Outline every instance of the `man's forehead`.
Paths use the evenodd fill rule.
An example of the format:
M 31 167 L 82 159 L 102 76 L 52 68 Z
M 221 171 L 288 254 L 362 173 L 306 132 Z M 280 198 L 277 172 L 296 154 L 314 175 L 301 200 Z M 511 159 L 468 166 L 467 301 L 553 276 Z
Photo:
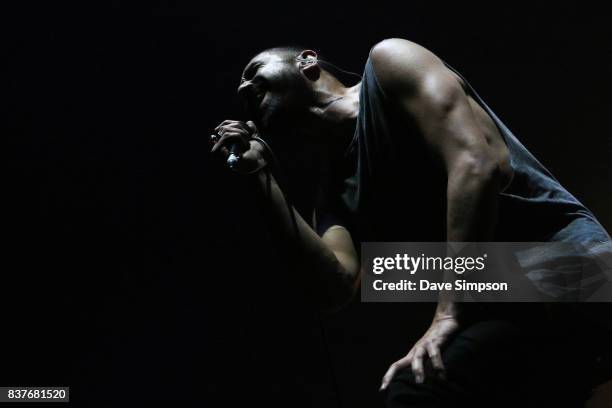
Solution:
M 244 69 L 244 72 L 247 72 L 249 70 L 254 69 L 266 64 L 277 62 L 281 62 L 287 59 L 283 57 L 283 56 L 276 52 L 264 51 L 254 57 L 247 65 Z

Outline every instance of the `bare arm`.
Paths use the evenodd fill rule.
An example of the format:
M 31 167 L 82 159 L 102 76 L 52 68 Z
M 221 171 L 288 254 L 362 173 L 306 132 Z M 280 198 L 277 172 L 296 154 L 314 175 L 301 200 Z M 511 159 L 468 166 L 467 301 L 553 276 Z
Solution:
M 416 122 L 423 138 L 448 175 L 447 196 L 448 207 L 447 216 L 447 241 L 485 241 L 490 238 L 495 224 L 497 194 L 506 175 L 502 174 L 503 162 L 507 157 L 493 147 L 476 119 L 475 114 L 461 85 L 453 73 L 433 54 L 424 48 L 405 40 L 393 39 L 382 42 L 372 50 L 372 58 L 383 87 L 387 93 L 401 107 L 404 114 Z
M 431 151 L 434 161 L 445 169 L 447 176 L 447 241 L 453 242 L 490 240 L 496 221 L 497 213 L 497 195 L 508 176 L 507 150 L 498 148 L 493 139 L 496 135 L 487 133 L 478 122 L 467 96 L 456 77 L 439 58 L 419 45 L 400 39 L 384 40 L 372 50 L 372 59 L 382 86 L 389 97 L 398 104 L 404 114 L 416 123 L 423 138 Z M 423 359 L 428 355 L 435 369 L 443 370 L 440 348 L 446 339 L 457 327 L 457 306 L 449 300 L 441 297 L 430 329 L 405 357 L 392 365 L 383 382 L 384 389 L 398 368 L 411 365 L 418 382 L 424 380 Z
M 344 227 L 332 226 L 320 237 L 308 224 L 293 207 L 289 206 L 280 187 L 272 174 L 265 168 L 244 177 L 252 177 L 261 191 L 268 222 L 278 238 L 294 255 L 296 271 L 302 274 L 305 287 L 314 295 L 317 304 L 324 310 L 334 310 L 348 302 L 355 293 L 358 282 L 359 263 L 350 234 Z M 235 121 L 225 121 L 215 130 L 222 136 L 213 149 L 227 155 L 227 151 L 223 148 L 229 141 L 244 140 L 247 151 L 243 154 L 240 163 L 243 168 L 236 168 L 237 172 L 249 173 L 266 164 L 265 153 L 260 143 L 249 138 L 254 131 L 253 125 Z
M 336 309 L 350 300 L 355 292 L 358 281 L 359 264 L 356 252 L 350 234 L 343 226 L 332 226 L 320 237 L 308 224 L 293 207 L 289 208 L 286 202 L 282 192 L 273 175 L 266 171 L 262 171 L 257 174 L 257 181 L 261 189 L 264 198 L 269 205 L 268 210 L 268 219 L 278 233 L 279 238 L 292 247 L 296 255 L 296 264 L 305 274 L 305 284 L 309 285 L 312 293 L 315 293 L 318 302 L 323 309 Z

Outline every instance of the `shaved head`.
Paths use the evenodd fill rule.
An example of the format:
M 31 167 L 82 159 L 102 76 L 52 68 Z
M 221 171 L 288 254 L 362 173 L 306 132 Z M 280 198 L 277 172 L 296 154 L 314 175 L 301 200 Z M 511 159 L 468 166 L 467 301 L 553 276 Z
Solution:
M 307 108 L 312 102 L 312 85 L 301 69 L 301 56 L 312 51 L 304 50 L 300 47 L 290 46 L 269 48 L 259 53 L 251 59 L 244 69 L 241 78 L 238 93 L 243 102 L 251 118 L 261 130 L 268 131 L 285 128 L 290 124 L 303 122 L 307 115 Z

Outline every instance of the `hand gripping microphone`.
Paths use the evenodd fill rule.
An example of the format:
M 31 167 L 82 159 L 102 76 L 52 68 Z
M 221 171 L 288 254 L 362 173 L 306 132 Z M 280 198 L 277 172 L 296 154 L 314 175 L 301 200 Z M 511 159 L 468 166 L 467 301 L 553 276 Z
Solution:
M 242 152 L 242 148 L 239 143 L 240 142 L 235 142 L 230 144 L 228 150 L 229 154 L 227 159 L 226 162 L 227 166 L 231 169 L 234 169 L 237 165 L 241 157 Z
M 226 164 L 230 169 L 234 169 L 238 163 L 241 155 L 240 149 L 238 143 L 231 143 L 227 149 L 229 154 L 226 160 Z M 219 139 L 219 135 L 215 133 L 210 136 L 213 143 L 217 143 Z

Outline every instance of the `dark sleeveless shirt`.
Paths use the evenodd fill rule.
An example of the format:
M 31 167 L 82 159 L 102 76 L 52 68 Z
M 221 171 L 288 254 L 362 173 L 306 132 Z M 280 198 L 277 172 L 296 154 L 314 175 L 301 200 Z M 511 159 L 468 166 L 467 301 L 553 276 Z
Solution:
M 336 171 L 335 181 L 324 194 L 326 199 L 317 209 L 317 231 L 322 232 L 332 224 L 337 223 L 348 227 L 356 243 L 371 241 L 444 241 L 446 237 L 446 175 L 417 132 L 416 124 L 406 120 L 395 105 L 387 99 L 377 79 L 372 62 L 369 57 L 365 66 L 360 94 L 360 105 L 354 137 L 346 152 L 346 159 Z M 493 241 L 519 242 L 575 241 L 580 243 L 610 241 L 610 237 L 592 213 L 560 184 L 546 168 L 529 152 L 486 104 L 460 74 L 446 65 L 465 81 L 467 93 L 487 112 L 498 128 L 509 150 L 514 177 L 509 185 L 499 195 L 498 221 Z

